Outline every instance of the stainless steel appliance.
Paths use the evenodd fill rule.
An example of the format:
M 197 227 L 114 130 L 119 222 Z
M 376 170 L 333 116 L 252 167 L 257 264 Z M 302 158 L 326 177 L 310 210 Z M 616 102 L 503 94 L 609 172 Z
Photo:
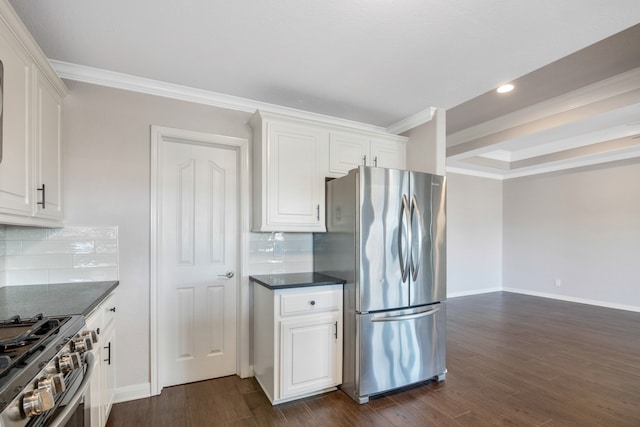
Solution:
M 314 271 L 344 279 L 344 327 L 343 390 L 356 401 L 364 404 L 373 395 L 434 378 L 441 380 L 445 379 L 446 297 L 445 213 L 446 180 L 441 176 L 408 171 L 359 166 L 346 176 L 327 182 L 327 233 L 314 233 Z
M 87 417 L 91 414 L 83 409 L 83 401 L 86 396 L 94 365 L 92 349 L 97 340 L 96 332 L 84 330 L 85 325 L 83 316 L 67 316 L 45 317 L 38 315 L 29 319 L 22 319 L 18 316 L 0 322 L 0 427 L 48 426 L 53 427 L 79 426 L 90 425 Z

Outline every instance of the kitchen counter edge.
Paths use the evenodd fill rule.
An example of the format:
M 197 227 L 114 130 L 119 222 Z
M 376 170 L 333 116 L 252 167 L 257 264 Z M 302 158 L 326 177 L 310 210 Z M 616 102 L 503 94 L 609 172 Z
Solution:
M 283 274 L 257 275 L 250 276 L 249 280 L 271 290 L 317 286 L 341 285 L 345 285 L 345 280 L 319 273 L 287 273 Z
M 81 282 L 63 283 L 40 285 L 7 286 L 0 288 L 0 319 L 5 319 L 17 314 L 26 319 L 41 312 L 46 316 L 56 316 L 80 314 L 86 317 L 119 286 L 119 281 Z

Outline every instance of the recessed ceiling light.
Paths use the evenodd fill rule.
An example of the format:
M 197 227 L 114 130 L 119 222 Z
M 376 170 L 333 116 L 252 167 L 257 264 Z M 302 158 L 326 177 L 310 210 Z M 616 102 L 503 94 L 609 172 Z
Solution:
M 502 94 L 503 93 L 507 93 L 513 90 L 514 89 L 514 85 L 510 84 L 504 84 L 497 88 L 497 92 Z

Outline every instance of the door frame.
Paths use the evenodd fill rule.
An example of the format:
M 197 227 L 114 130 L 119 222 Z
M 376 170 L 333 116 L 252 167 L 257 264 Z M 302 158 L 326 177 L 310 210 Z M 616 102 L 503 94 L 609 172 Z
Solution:
M 249 143 L 247 139 L 153 125 L 151 125 L 151 148 L 150 171 L 151 186 L 150 197 L 150 389 L 151 395 L 161 394 L 162 387 L 159 381 L 159 365 L 158 294 L 158 271 L 159 267 L 158 246 L 160 219 L 160 196 L 162 189 L 161 178 L 162 143 L 166 141 L 179 143 L 218 146 L 236 150 L 238 154 L 239 206 L 237 269 L 239 284 L 236 298 L 237 304 L 236 317 L 237 347 L 236 372 L 242 379 L 251 375 L 249 354 L 250 338 L 249 334 L 250 304 L 250 295 L 248 271 L 250 218 L 250 192 Z

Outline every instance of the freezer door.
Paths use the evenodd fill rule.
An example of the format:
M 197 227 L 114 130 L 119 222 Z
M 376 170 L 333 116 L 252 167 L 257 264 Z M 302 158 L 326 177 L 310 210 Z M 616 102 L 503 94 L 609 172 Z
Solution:
M 360 333 L 359 358 L 359 383 L 357 400 L 362 401 L 364 397 L 429 379 L 445 372 L 446 321 L 445 302 L 427 306 L 390 312 L 356 316 Z
M 356 312 L 366 312 L 407 307 L 409 303 L 409 279 L 408 274 L 409 246 L 408 233 L 409 229 L 408 216 L 409 172 L 401 170 L 366 167 L 360 167 L 358 173 L 358 211 L 356 216 L 360 220 L 356 238 L 358 245 L 356 264 L 357 271 L 356 284 Z
M 446 299 L 446 223 L 445 219 L 446 191 L 446 179 L 442 176 L 415 172 L 411 172 L 410 187 L 411 246 L 410 255 L 410 287 L 409 292 L 410 306 L 417 306 L 441 301 Z

